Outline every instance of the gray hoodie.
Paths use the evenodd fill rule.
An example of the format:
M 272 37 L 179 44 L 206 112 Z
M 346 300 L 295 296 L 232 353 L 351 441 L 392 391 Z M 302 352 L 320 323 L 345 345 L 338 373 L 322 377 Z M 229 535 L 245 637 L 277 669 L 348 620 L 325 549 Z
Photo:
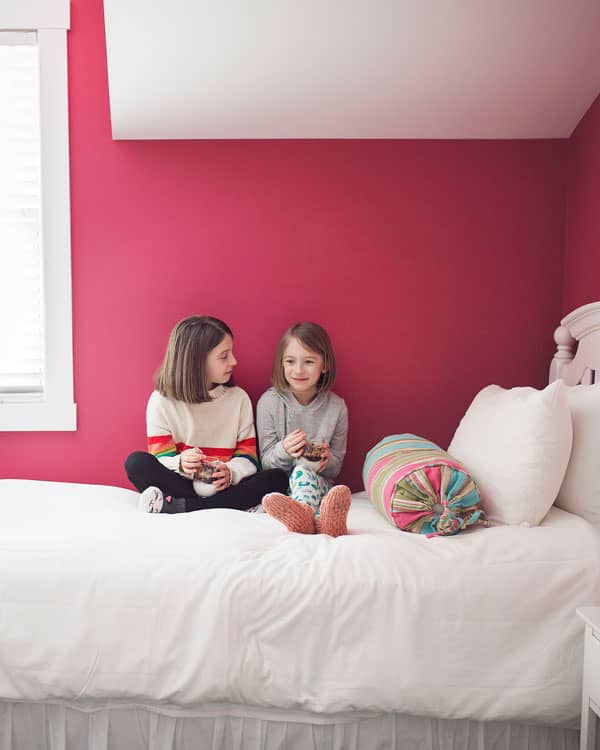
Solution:
M 271 387 L 260 398 L 257 405 L 257 432 L 262 465 L 264 469 L 279 468 L 291 473 L 296 460 L 288 454 L 283 447 L 283 440 L 286 435 L 298 428 L 306 432 L 310 442 L 327 442 L 330 447 L 330 460 L 322 473 L 325 478 L 332 480 L 339 474 L 346 450 L 348 426 L 348 412 L 344 400 L 330 391 L 320 393 L 307 405 L 301 405 L 291 393 L 280 393 Z

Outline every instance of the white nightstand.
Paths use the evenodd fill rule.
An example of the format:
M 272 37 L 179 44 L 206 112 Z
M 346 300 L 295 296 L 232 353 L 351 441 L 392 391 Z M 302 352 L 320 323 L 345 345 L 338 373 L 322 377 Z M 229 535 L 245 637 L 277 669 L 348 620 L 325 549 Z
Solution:
M 577 608 L 577 614 L 585 621 L 585 639 L 581 726 L 580 750 L 596 750 L 597 719 L 600 714 L 600 607 Z

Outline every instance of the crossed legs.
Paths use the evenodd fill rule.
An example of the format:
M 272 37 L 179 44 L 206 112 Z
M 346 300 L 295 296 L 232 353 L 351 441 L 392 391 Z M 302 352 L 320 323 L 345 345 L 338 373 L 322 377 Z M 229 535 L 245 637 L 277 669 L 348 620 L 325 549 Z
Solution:
M 296 467 L 290 478 L 289 496 L 281 493 L 270 493 L 263 498 L 262 504 L 267 513 L 283 523 L 290 531 L 307 534 L 322 533 L 335 537 L 347 534 L 346 520 L 351 501 L 350 489 L 344 485 L 337 485 L 330 489 L 322 477 L 306 467 Z

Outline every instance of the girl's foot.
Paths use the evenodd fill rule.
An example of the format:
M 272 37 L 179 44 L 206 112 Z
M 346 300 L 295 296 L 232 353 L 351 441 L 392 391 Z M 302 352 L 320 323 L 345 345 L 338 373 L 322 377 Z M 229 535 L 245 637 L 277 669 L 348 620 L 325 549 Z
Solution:
M 269 493 L 263 497 L 262 504 L 267 513 L 281 522 L 292 532 L 311 534 L 315 534 L 313 511 L 309 506 L 280 493 Z
M 318 521 L 319 533 L 326 534 L 335 537 L 348 534 L 346 522 L 348 512 L 351 502 L 351 493 L 349 488 L 344 485 L 337 485 L 332 488 L 322 500 L 320 510 L 320 515 Z
M 163 493 L 158 487 L 150 486 L 140 494 L 138 509 L 143 512 L 150 513 L 172 513 L 185 512 L 185 498 L 173 498 L 170 496 L 164 497 Z
M 143 491 L 140 496 L 138 505 L 138 509 L 143 512 L 150 513 L 160 513 L 163 507 L 164 501 L 164 497 L 162 492 L 158 487 L 150 486 Z

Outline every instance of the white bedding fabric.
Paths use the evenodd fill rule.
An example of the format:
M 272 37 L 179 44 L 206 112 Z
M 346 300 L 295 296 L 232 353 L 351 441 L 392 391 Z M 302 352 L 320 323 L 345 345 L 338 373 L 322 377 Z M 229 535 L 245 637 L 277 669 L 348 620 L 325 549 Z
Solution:
M 215 709 L 214 714 L 184 715 L 136 707 L 88 710 L 61 704 L 0 703 L 0 750 L 18 750 L 38 748 L 57 750 L 204 750 L 579 750 L 579 732 L 572 729 L 542 727 L 515 723 L 433 719 L 389 714 L 367 718 L 315 724 L 281 719 L 276 714 L 272 719 L 258 718 L 248 711 L 224 714 Z
M 598 530 L 580 518 L 554 507 L 539 528 L 503 527 L 473 529 L 455 537 L 428 539 L 398 531 L 379 516 L 367 501 L 355 496 L 349 518 L 350 536 L 337 538 L 292 534 L 270 516 L 218 510 L 176 515 L 150 515 L 137 512 L 137 493 L 118 488 L 15 480 L 0 480 L 0 700 L 115 702 L 188 706 L 228 703 L 288 709 L 290 721 L 297 710 L 328 714 L 353 711 L 394 712 L 428 717 L 512 720 L 560 726 L 577 726 L 580 707 L 583 625 L 575 613 L 576 606 L 600 605 L 600 538 Z

